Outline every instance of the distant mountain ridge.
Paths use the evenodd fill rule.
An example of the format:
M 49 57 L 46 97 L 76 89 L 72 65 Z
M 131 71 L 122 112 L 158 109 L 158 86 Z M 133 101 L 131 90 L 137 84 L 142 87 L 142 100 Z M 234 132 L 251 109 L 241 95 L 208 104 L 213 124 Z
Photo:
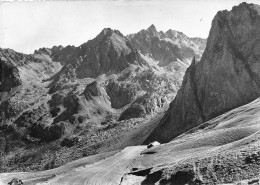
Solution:
M 150 27 L 135 34 L 128 35 L 128 37 L 136 48 L 144 54 L 150 54 L 154 59 L 159 61 L 159 66 L 165 66 L 171 63 L 171 62 L 179 60 L 189 65 L 191 60 L 194 56 L 199 59 L 204 51 L 206 44 L 206 39 L 198 38 L 190 38 L 181 32 L 176 31 L 171 29 L 164 33 L 163 31 L 158 32 L 155 26 L 151 25 Z

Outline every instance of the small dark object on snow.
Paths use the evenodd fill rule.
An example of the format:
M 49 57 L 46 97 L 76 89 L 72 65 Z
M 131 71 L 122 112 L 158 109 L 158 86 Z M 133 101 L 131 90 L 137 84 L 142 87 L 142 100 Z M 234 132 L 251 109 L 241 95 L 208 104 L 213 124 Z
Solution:
M 147 144 L 147 148 L 151 148 L 151 147 L 160 145 L 160 143 L 156 141 L 153 142 L 148 145 Z
M 11 179 L 13 180 L 9 182 L 8 185 L 23 185 L 23 184 L 22 180 L 18 180 L 17 178 L 13 178 L 15 179 Z

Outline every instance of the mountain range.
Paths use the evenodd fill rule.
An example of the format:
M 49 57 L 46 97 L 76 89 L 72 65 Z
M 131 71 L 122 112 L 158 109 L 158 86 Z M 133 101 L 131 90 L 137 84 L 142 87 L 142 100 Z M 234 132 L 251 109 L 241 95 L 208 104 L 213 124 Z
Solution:
M 1 73 L 1 121 L 0 132 L 1 172 L 30 171 L 22 173 L 0 173 L 0 182 L 6 183 L 16 176 L 31 184 L 181 184 L 259 184 L 260 155 L 259 148 L 260 144 L 259 103 L 260 78 L 259 74 L 260 48 L 259 40 L 260 34 L 260 5 L 242 3 L 231 10 L 219 11 L 213 19 L 208 39 L 190 38 L 184 34 L 170 29 L 166 32 L 157 31 L 154 25 L 137 33 L 125 36 L 117 30 L 106 28 L 96 37 L 77 47 L 73 46 L 46 48 L 42 48 L 29 55 L 22 54 L 9 49 L 0 49 Z M 155 141 L 163 143 L 150 148 L 146 145 Z
M 205 48 L 206 40 L 198 38 L 193 39 L 179 32 L 170 30 L 165 33 L 157 31 L 154 25 L 133 35 L 124 36 L 120 31 L 107 28 L 103 29 L 95 38 L 77 47 L 73 46 L 55 46 L 51 48 L 41 48 L 28 55 L 16 52 L 10 49 L 1 49 L 0 53 L 1 59 L 1 96 L 1 151 L 3 157 L 1 171 L 26 170 L 42 170 L 57 167 L 72 160 L 102 152 L 121 149 L 129 145 L 141 144 L 149 132 L 141 137 L 144 139 L 131 141 L 132 134 L 149 123 L 145 120 L 150 120 L 156 115 L 162 114 L 174 97 L 181 84 L 182 79 L 193 55 L 200 57 L 201 49 Z M 162 55 L 168 56 L 162 59 Z M 145 49 L 139 47 L 143 45 Z

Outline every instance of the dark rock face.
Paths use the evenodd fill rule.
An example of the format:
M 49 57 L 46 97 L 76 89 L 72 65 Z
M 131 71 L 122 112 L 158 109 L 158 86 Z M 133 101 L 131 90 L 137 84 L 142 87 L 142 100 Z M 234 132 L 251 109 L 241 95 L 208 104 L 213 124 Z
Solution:
M 139 118 L 145 115 L 146 112 L 143 106 L 139 104 L 133 104 L 123 112 L 119 118 L 119 121 L 124 120 L 125 120 L 132 118 Z
M 138 54 L 128 40 L 118 31 L 114 31 L 108 28 L 102 31 L 96 38 L 86 43 L 81 46 L 80 51 L 81 55 L 84 55 L 79 63 L 79 67 L 76 72 L 79 78 L 90 77 L 96 77 L 101 74 L 105 74 L 109 72 L 114 73 L 118 73 L 130 65 L 128 64 L 134 64 L 140 62 L 141 59 Z M 88 50 L 88 54 L 86 57 L 85 55 Z
M 161 98 L 158 94 L 148 93 L 144 95 L 139 97 L 124 111 L 122 113 L 119 119 L 120 120 L 127 120 L 127 119 L 143 117 L 143 116 L 152 114 L 154 112 L 160 108 L 163 107 L 166 102 L 165 102 L 164 98 Z
M 151 55 L 154 59 L 159 61 L 159 66 L 165 66 L 174 61 L 180 60 L 186 63 L 188 59 L 189 61 L 193 56 L 200 57 L 205 48 L 206 43 L 206 39 L 197 38 L 189 38 L 184 34 L 180 32 L 169 29 L 166 33 L 162 32 L 163 31 L 158 32 L 153 24 L 147 29 L 141 31 L 135 34 L 129 35 L 128 37 L 131 41 L 133 43 L 134 47 L 141 51 L 143 54 L 147 54 Z
M 99 96 L 101 95 L 101 91 L 99 86 L 98 85 L 97 81 L 95 81 L 87 85 L 83 93 L 86 99 L 89 100 L 93 99 L 93 96 Z
M 74 146 L 79 140 L 79 138 L 75 137 L 68 137 L 64 139 L 63 139 L 61 143 L 61 146 L 65 146 L 70 147 Z
M 175 98 L 164 117 L 160 122 L 158 126 L 153 132 L 147 140 L 156 140 L 162 142 L 167 142 L 185 131 L 198 125 L 203 122 L 211 119 L 227 111 L 247 103 L 259 97 L 260 93 L 260 46 L 259 42 L 260 36 L 260 7 L 257 5 L 243 3 L 229 11 L 224 11 L 218 12 L 213 21 L 206 49 L 200 62 L 193 61 L 186 73 L 182 85 Z
M 65 68 L 71 67 L 75 69 L 75 71 L 77 78 L 84 78 L 88 77 L 95 78 L 102 74 L 112 73 L 116 73 L 120 72 L 131 64 L 140 65 L 145 65 L 145 63 L 138 53 L 127 38 L 122 35 L 119 31 L 106 28 L 95 38 L 85 43 L 78 47 L 74 48 L 55 48 L 60 51 L 55 53 L 68 53 L 66 57 L 65 55 L 60 59 L 58 54 L 55 58 L 58 58 L 58 60 L 63 60 L 68 61 L 64 67 Z M 69 50 L 69 52 L 63 52 L 64 49 Z M 61 73 L 66 71 L 64 68 Z
M 136 93 L 135 89 L 133 89 L 122 83 L 116 82 L 118 81 L 111 80 L 106 87 L 106 91 L 108 95 L 110 98 L 111 102 L 111 106 L 116 109 L 122 108 L 124 106 L 132 102 L 136 97 Z
M 76 48 L 75 46 L 70 46 L 70 45 L 65 47 L 61 46 L 55 46 L 51 48 L 41 48 L 37 50 L 34 51 L 34 55 L 45 55 L 49 56 L 52 60 L 56 62 L 60 62 L 63 65 L 67 64 L 69 61 L 75 59 L 77 55 Z
M 64 97 L 62 101 L 62 105 L 67 109 L 56 117 L 53 119 L 54 123 L 59 123 L 57 122 L 69 120 L 71 116 L 78 113 L 79 107 L 79 99 L 75 94 L 69 93 Z M 54 107 L 57 108 L 61 105 L 58 104 Z
M 58 139 L 62 137 L 68 131 L 68 127 L 67 123 L 63 122 L 58 122 L 60 123 L 55 123 L 49 126 L 45 126 L 44 124 L 34 124 L 30 129 L 30 136 L 33 137 L 41 139 L 43 141 L 50 142 Z
M 46 117 L 46 113 L 44 108 L 42 107 L 38 107 L 38 108 L 26 111 L 21 114 L 14 122 L 17 126 L 22 127 L 30 127 L 35 123 L 42 121 L 44 116 Z
M 1 81 L 0 88 L 0 92 L 8 92 L 13 88 L 22 84 L 21 78 L 20 77 L 18 67 L 17 69 L 16 65 L 8 55 L 7 56 L 8 52 L 9 51 L 0 49 L 0 74 L 1 72 L 0 81 Z

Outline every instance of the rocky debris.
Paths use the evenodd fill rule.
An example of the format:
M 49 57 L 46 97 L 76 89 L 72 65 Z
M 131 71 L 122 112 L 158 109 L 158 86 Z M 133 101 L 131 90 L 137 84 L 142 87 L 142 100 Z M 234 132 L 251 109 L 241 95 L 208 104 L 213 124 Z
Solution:
M 46 110 L 46 109 L 43 105 L 34 109 L 23 112 L 14 122 L 17 126 L 22 127 L 29 127 L 33 124 L 43 120 L 43 116 L 44 117 L 48 116 Z
M 188 170 L 183 169 L 185 170 L 181 170 L 177 171 L 174 175 L 173 173 L 170 178 L 166 180 L 166 179 L 161 180 L 160 183 L 163 184 L 169 184 L 167 183 L 174 184 L 178 184 L 182 185 L 186 184 L 191 185 L 198 185 L 202 183 L 204 183 L 195 178 L 195 174 L 193 170 L 190 170 L 186 169 Z
M 68 137 L 63 139 L 61 143 L 61 146 L 71 147 L 75 145 L 79 140 L 79 138 L 74 136 L 75 137 L 71 136 L 73 137 Z
M 164 33 L 163 31 L 158 32 L 155 26 L 151 25 L 148 29 L 142 30 L 138 33 L 129 35 L 128 37 L 131 41 L 133 43 L 134 47 L 141 51 L 144 54 L 148 54 L 156 60 L 159 61 L 159 66 L 165 66 L 171 63 L 171 62 L 178 61 L 186 63 L 191 60 L 193 56 L 200 58 L 205 48 L 206 43 L 206 39 L 196 38 L 189 38 L 184 34 L 180 32 L 172 30 L 171 29 Z
M 260 69 L 259 64 L 260 57 L 259 53 L 260 25 L 260 13 L 258 5 L 243 3 L 235 7 L 230 11 L 219 11 L 213 20 L 205 51 L 200 61 L 193 61 L 186 73 L 181 87 L 165 115 L 157 127 L 147 140 L 157 140 L 161 142 L 167 142 L 185 131 L 198 125 L 227 111 L 245 104 L 259 97 L 260 93 L 260 77 L 259 73 Z
M 49 126 L 47 126 L 43 124 L 39 124 L 35 123 L 31 128 L 30 126 L 30 136 L 33 137 L 41 139 L 42 141 L 49 142 L 54 141 L 61 138 L 64 135 L 69 132 L 68 124 L 65 122 L 61 122 L 57 123 L 54 123 Z
M 124 111 L 122 113 L 119 118 L 119 121 L 123 120 L 127 120 L 133 118 L 139 118 L 144 116 L 147 114 L 145 114 L 146 112 L 143 106 L 139 104 L 132 104 L 131 106 Z

